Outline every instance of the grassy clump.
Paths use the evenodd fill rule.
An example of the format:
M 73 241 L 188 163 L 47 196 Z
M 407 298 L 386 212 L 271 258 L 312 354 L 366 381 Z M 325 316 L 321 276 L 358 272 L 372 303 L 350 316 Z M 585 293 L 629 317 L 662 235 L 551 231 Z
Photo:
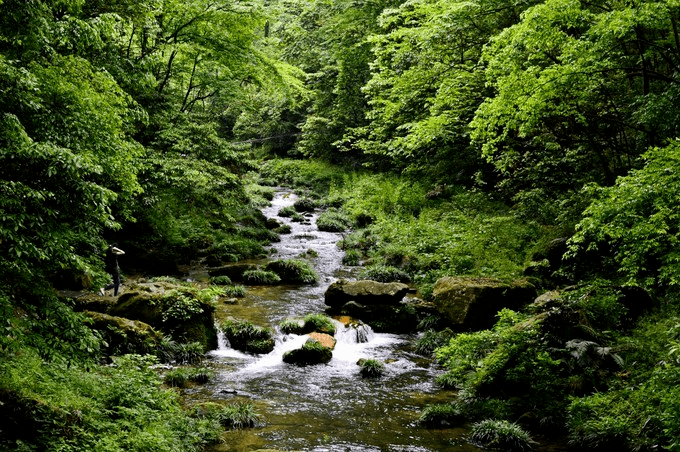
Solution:
M 228 320 L 222 323 L 221 328 L 233 348 L 241 351 L 259 354 L 263 354 L 271 352 L 274 348 L 273 331 L 269 328 L 260 327 L 255 325 L 248 321 L 242 320 Z
M 437 348 L 444 346 L 449 343 L 450 339 L 456 334 L 450 329 L 446 327 L 443 331 L 426 330 L 423 334 L 415 343 L 414 348 L 416 353 L 425 356 L 431 356 Z
M 278 260 L 267 263 L 265 267 L 265 271 L 269 271 L 274 273 L 279 276 L 281 281 L 287 283 L 292 283 L 313 284 L 317 282 L 319 277 L 310 264 L 304 261 L 291 259 L 292 260 Z
M 531 445 L 535 443 L 526 431 L 516 424 L 501 420 L 489 419 L 473 424 L 472 429 L 472 440 L 484 447 L 510 451 L 523 451 L 532 449 Z
M 377 378 L 381 377 L 384 373 L 385 369 L 384 363 L 375 359 L 361 359 L 358 363 L 360 367 L 360 373 L 363 378 Z
M 221 275 L 223 276 L 216 276 L 210 277 L 210 283 L 216 285 L 231 285 L 232 283 L 231 279 L 227 276 L 225 275 Z
M 242 277 L 244 282 L 245 283 L 253 285 L 272 285 L 277 284 L 281 282 L 281 278 L 277 274 L 272 271 L 257 269 L 259 270 L 249 270 L 244 272 Z
M 394 267 L 385 265 L 373 265 L 361 271 L 359 277 L 363 279 L 367 279 L 375 281 L 387 283 L 388 282 L 397 282 L 408 283 L 411 281 L 411 277 L 404 271 Z
M 163 381 L 167 386 L 182 388 L 186 387 L 189 382 L 203 384 L 209 381 L 214 376 L 214 372 L 206 368 L 176 368 L 165 373 L 163 377 Z
M 297 213 L 297 212 L 293 206 L 285 206 L 278 211 L 277 215 L 281 217 L 287 218 L 292 216 Z
M 226 286 L 224 287 L 225 291 L 225 296 L 232 297 L 244 297 L 246 293 L 246 289 L 244 286 L 240 285 L 233 285 L 231 286 Z
M 316 221 L 317 226 L 320 231 L 333 232 L 344 232 L 351 227 L 352 223 L 351 219 L 345 214 L 335 209 L 330 209 L 320 214 Z
M 440 426 L 448 424 L 453 425 L 461 423 L 465 421 L 464 413 L 459 404 L 455 403 L 451 403 L 447 404 L 442 404 L 430 405 L 425 408 L 421 414 L 419 421 L 421 423 L 428 426 Z
M 316 203 L 313 199 L 307 198 L 301 198 L 294 201 L 293 207 L 297 213 L 305 212 L 313 212 L 316 207 Z
M 286 334 L 299 334 L 297 335 L 307 334 L 313 332 L 319 332 L 333 336 L 335 333 L 335 326 L 331 318 L 323 314 L 315 313 L 317 314 L 309 314 L 302 318 L 288 318 L 283 320 L 279 325 L 282 332 Z
M 359 250 L 351 249 L 346 251 L 342 259 L 342 264 L 350 266 L 359 266 L 362 258 L 362 254 Z
M 164 336 L 159 344 L 154 348 L 156 357 L 163 363 L 190 364 L 194 364 L 198 363 L 202 360 L 206 350 L 204 346 L 199 342 L 182 343 L 174 341 L 170 337 Z
M 252 403 L 246 402 L 241 402 L 225 405 L 212 402 L 207 402 L 193 406 L 193 412 L 195 417 L 201 419 L 215 420 L 221 425 L 228 428 L 238 429 L 255 427 L 261 421 L 261 415 L 257 413 Z

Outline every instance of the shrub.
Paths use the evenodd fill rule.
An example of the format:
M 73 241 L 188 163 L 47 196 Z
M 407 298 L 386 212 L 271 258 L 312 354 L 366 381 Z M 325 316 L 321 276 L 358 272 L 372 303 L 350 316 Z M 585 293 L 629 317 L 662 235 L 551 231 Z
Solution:
M 360 369 L 360 373 L 363 378 L 377 378 L 381 377 L 384 373 L 385 367 L 383 363 L 375 359 L 363 359 L 358 362 Z
M 299 318 L 287 318 L 280 322 L 279 326 L 283 334 L 294 334 L 301 335 L 306 333 L 305 328 L 305 323 L 303 319 Z
M 280 277 L 280 281 L 288 283 L 295 283 L 312 284 L 317 282 L 319 277 L 310 264 L 304 261 L 298 260 L 276 260 L 266 264 L 265 269 L 267 271 L 273 272 Z
M 270 285 L 277 284 L 281 282 L 281 278 L 275 273 L 271 271 L 259 270 L 249 270 L 244 272 L 242 277 L 244 282 L 253 285 Z
M 489 419 L 473 424 L 472 429 L 472 440 L 484 447 L 493 448 L 509 451 L 522 451 L 532 449 L 531 445 L 535 443 L 526 431 L 516 424 L 501 420 Z
M 392 282 L 396 281 L 406 283 L 410 282 L 411 280 L 410 276 L 405 272 L 394 267 L 381 265 L 374 265 L 361 271 L 360 278 L 373 280 L 380 282 Z
M 261 354 L 271 352 L 274 347 L 273 333 L 271 329 L 257 326 L 248 321 L 242 320 L 228 320 L 222 323 L 221 327 L 232 348 L 246 352 Z
M 343 232 L 351 227 L 351 221 L 348 216 L 334 209 L 329 209 L 329 210 L 320 214 L 316 221 L 317 226 L 320 231 L 333 232 Z

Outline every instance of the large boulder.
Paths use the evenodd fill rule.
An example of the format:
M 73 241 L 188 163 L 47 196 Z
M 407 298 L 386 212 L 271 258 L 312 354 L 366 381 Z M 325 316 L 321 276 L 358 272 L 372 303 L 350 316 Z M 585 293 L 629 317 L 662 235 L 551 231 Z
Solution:
M 409 287 L 405 284 L 396 282 L 386 283 L 382 283 L 370 280 L 352 281 L 341 279 L 331 284 L 325 293 L 325 304 L 333 308 L 340 308 L 348 302 L 352 301 L 364 305 L 398 305 L 404 297 L 409 291 Z
M 508 283 L 492 278 L 468 277 L 443 277 L 437 281 L 433 290 L 434 305 L 438 313 L 451 328 L 458 331 L 476 331 L 490 328 L 495 324 L 497 312 L 504 308 L 518 310 L 535 299 L 537 294 L 535 287 L 525 280 L 516 280 Z
M 92 328 L 101 332 L 108 346 L 108 354 L 117 354 L 134 353 L 141 354 L 150 353 L 155 346 L 161 342 L 162 335 L 155 330 L 149 325 L 143 322 L 92 311 L 85 311 L 82 313 L 92 320 Z

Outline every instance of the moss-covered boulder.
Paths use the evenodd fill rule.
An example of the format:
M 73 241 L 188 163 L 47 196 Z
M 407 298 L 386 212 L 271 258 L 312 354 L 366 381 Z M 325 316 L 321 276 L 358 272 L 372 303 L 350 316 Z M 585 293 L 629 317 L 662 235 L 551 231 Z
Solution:
M 101 332 L 102 336 L 108 345 L 108 354 L 124 354 L 131 353 L 144 354 L 152 352 L 162 339 L 162 334 L 153 329 L 149 324 L 143 322 L 92 311 L 84 311 L 83 313 L 93 321 L 92 328 Z
M 497 312 L 504 308 L 518 310 L 535 299 L 537 294 L 535 287 L 525 280 L 517 280 L 510 282 L 504 282 L 493 278 L 469 277 L 443 277 L 438 280 L 433 290 L 433 296 L 434 304 L 438 313 L 450 328 L 459 331 L 474 331 L 491 328 L 495 324 Z
M 322 345 L 332 350 L 334 349 L 337 341 L 332 335 L 316 332 L 311 332 L 308 336 L 313 339 L 317 341 Z
M 400 303 L 404 297 L 409 291 L 409 286 L 405 284 L 396 282 L 384 283 L 369 280 L 353 281 L 342 279 L 331 284 L 325 292 L 325 304 L 333 308 L 340 308 L 348 302 L 353 301 L 363 305 L 396 305 Z
M 143 322 L 183 343 L 198 342 L 207 350 L 217 347 L 217 332 L 214 326 L 214 304 L 207 300 L 201 298 L 201 290 L 193 286 L 177 284 L 172 282 L 163 281 L 135 284 L 119 297 L 117 303 L 109 307 L 105 313 L 115 316 Z
M 283 356 L 283 360 L 284 362 L 301 366 L 328 363 L 332 358 L 332 351 L 330 347 L 325 346 L 316 339 L 310 337 L 301 348 L 296 349 L 285 352 Z

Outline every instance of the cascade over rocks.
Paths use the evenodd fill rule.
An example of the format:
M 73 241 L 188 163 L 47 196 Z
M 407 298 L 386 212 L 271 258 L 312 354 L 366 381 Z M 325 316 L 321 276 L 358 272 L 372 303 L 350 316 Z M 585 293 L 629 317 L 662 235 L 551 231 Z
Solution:
M 459 331 L 476 331 L 491 328 L 496 320 L 496 315 L 501 309 L 506 308 L 517 310 L 534 300 L 537 294 L 535 287 L 525 280 L 516 280 L 508 283 L 492 278 L 470 277 L 443 277 L 438 280 L 434 287 L 433 294 L 435 308 L 444 321 L 453 329 Z

